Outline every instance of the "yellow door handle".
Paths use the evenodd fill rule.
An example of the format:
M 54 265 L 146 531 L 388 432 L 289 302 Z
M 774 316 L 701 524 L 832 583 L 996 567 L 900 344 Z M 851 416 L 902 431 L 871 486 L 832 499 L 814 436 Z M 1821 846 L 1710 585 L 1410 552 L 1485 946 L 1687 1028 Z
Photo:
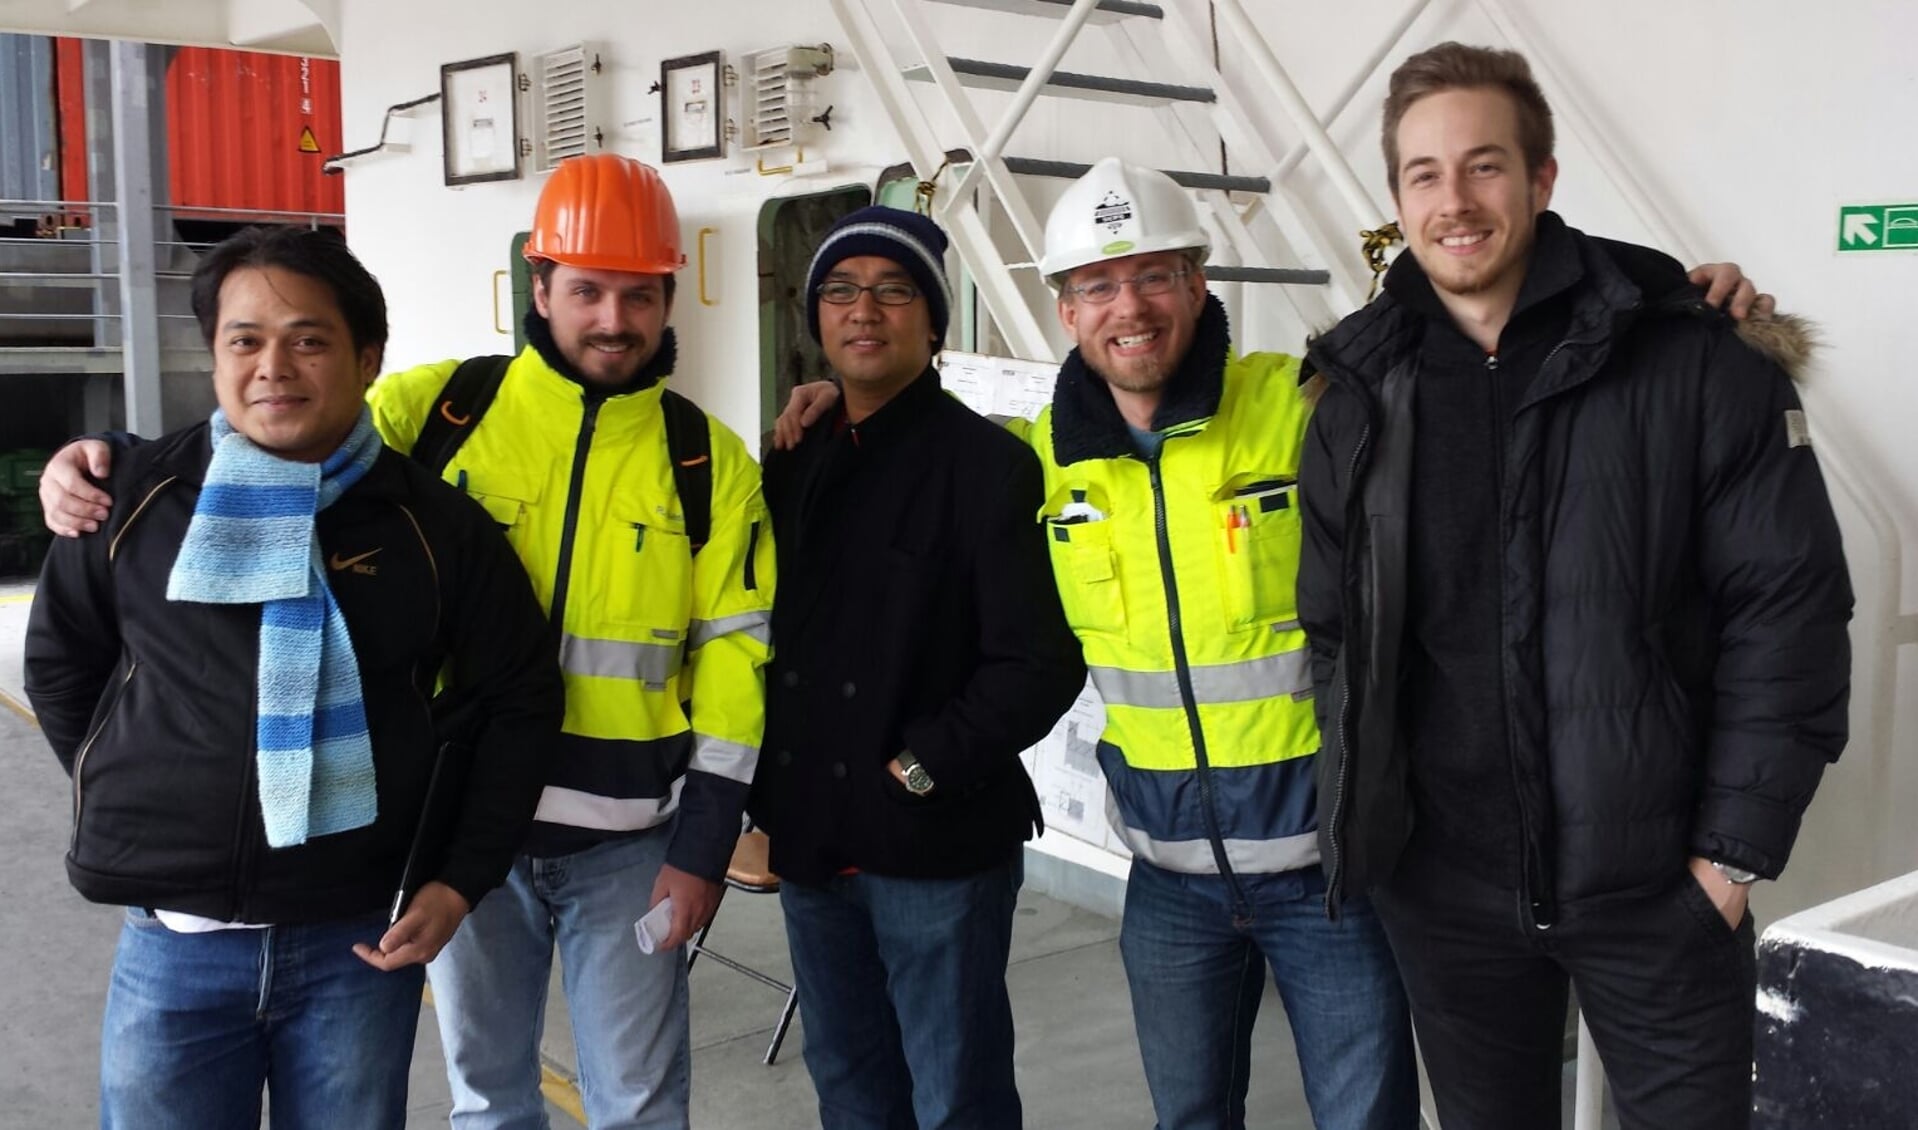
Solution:
M 707 293 L 707 262 L 706 241 L 708 236 L 717 233 L 717 229 L 712 227 L 703 227 L 697 232 L 698 272 L 698 298 L 701 304 L 709 307 L 718 304 Z
M 493 320 L 495 332 L 507 336 L 512 336 L 513 331 L 510 327 L 502 324 L 501 315 L 501 308 L 499 300 L 500 292 L 499 283 L 502 276 L 510 277 L 510 271 L 505 269 L 493 271 L 492 278 L 492 288 Z

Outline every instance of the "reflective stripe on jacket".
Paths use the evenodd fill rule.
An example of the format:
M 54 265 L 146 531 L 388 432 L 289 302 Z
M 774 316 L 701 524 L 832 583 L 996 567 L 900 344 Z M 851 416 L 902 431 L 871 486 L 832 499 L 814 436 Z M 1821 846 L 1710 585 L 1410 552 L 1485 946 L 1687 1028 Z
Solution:
M 668 862 L 709 877 L 724 875 L 763 731 L 763 667 L 768 658 L 775 563 L 757 467 L 734 432 L 710 417 L 713 494 L 710 540 L 693 556 L 669 463 L 660 398 L 663 384 L 599 400 L 551 368 L 531 346 L 512 361 L 494 403 L 445 468 L 444 477 L 481 502 L 505 532 L 557 629 L 566 687 L 566 718 L 537 815 L 539 821 L 613 832 L 653 827 L 682 814 Z M 389 446 L 408 450 L 458 362 L 447 361 L 387 375 L 370 392 L 375 422 Z
M 1192 364 L 1185 380 L 1213 386 L 1193 397 L 1204 414 L 1171 423 L 1158 458 L 1121 455 L 1060 461 L 1054 413 L 1072 411 L 1073 395 L 1110 398 L 1101 381 L 1082 379 L 1024 431 L 1045 465 L 1047 499 L 1041 513 L 1064 606 L 1108 715 L 1098 755 L 1111 791 L 1115 827 L 1135 854 L 1166 869 L 1187 873 L 1284 872 L 1316 863 L 1314 756 L 1319 747 L 1303 633 L 1298 625 L 1294 587 L 1301 538 L 1296 480 L 1309 404 L 1298 388 L 1298 361 L 1280 354 L 1226 355 L 1220 313 L 1219 362 Z

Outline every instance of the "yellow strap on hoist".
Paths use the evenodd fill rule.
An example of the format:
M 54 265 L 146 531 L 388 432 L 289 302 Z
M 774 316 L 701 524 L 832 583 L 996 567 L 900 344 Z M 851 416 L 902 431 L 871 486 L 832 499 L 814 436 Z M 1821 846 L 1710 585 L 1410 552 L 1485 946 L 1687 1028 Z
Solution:
M 919 181 L 916 187 L 915 200 L 915 210 L 918 214 L 931 218 L 932 214 L 932 206 L 937 190 L 937 182 L 952 162 L 948 156 L 929 178 Z
M 1377 294 L 1383 275 L 1388 267 L 1386 255 L 1389 248 L 1404 241 L 1397 221 L 1387 221 L 1374 230 L 1362 230 L 1360 234 L 1362 242 L 1362 251 L 1373 274 L 1372 284 L 1368 292 L 1368 302 Z

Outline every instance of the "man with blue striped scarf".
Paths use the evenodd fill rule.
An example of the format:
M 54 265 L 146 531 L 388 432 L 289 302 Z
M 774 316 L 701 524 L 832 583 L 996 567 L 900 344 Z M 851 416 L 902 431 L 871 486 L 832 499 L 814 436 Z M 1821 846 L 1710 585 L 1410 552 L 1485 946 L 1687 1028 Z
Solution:
M 401 1127 L 424 968 L 483 895 L 500 882 L 530 822 L 543 778 L 532 754 L 556 732 L 563 698 L 550 635 L 525 574 L 482 508 L 381 443 L 364 402 L 387 336 L 379 286 L 331 232 L 251 228 L 209 252 L 193 276 L 193 307 L 212 351 L 218 407 L 209 421 L 133 447 L 116 460 L 109 486 L 136 502 L 115 512 L 102 538 L 62 541 L 49 555 L 28 630 L 27 687 L 49 742 L 74 782 L 75 828 L 66 866 L 84 897 L 127 907 L 102 1034 L 102 1127 L 257 1127 L 266 1086 L 274 1126 Z M 473 711 L 459 743 L 442 754 L 428 703 L 441 684 Z M 417 880 L 402 880 L 428 805 L 453 828 L 426 847 Z

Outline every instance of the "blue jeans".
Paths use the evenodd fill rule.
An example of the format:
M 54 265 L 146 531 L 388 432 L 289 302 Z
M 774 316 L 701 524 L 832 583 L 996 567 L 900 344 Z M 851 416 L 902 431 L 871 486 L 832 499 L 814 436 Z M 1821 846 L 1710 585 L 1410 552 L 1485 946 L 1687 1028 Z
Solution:
M 450 1124 L 459 1130 L 548 1130 L 539 1053 L 552 958 L 557 943 L 578 1065 L 580 1095 L 592 1130 L 645 1130 L 686 1127 L 690 1089 L 690 1039 L 684 950 L 640 952 L 633 923 L 646 912 L 672 831 L 669 825 L 567 856 L 517 858 L 504 884 L 486 896 L 429 969 L 454 1104 Z
M 865 873 L 837 876 L 821 887 L 784 881 L 781 897 L 805 1030 L 804 1058 L 817 1092 L 822 1130 L 1018 1130 L 1023 1118 L 1013 1074 L 1014 1025 L 1005 981 L 1014 908 L 1023 878 L 1022 856 L 1003 866 L 961 879 L 896 878 Z
M 386 928 L 382 916 L 328 923 L 178 935 L 142 910 L 130 910 L 123 925 L 106 1003 L 101 1044 L 101 1124 L 104 1130 L 250 1130 L 260 1125 L 262 1085 L 270 1092 L 273 1130 L 316 1130 L 344 1126 L 397 1130 L 405 1125 L 407 1081 L 421 999 L 422 975 L 418 966 L 383 973 L 363 963 L 350 949 L 355 942 L 376 943 Z
M 1418 1130 L 1420 1116 L 1415 1059 L 1406 1001 L 1383 930 L 1370 905 L 1361 899 L 1345 903 L 1340 921 L 1328 921 L 1323 908 L 1324 877 L 1318 867 L 1277 874 L 1236 876 L 1245 903 L 1239 916 L 1227 884 L 1220 876 L 1177 874 L 1135 859 L 1127 887 L 1121 942 L 1142 1058 L 1160 1130 L 1242 1130 L 1251 1068 L 1251 1036 L 1270 964 L 1292 1030 L 1307 1099 L 1317 1130 Z

